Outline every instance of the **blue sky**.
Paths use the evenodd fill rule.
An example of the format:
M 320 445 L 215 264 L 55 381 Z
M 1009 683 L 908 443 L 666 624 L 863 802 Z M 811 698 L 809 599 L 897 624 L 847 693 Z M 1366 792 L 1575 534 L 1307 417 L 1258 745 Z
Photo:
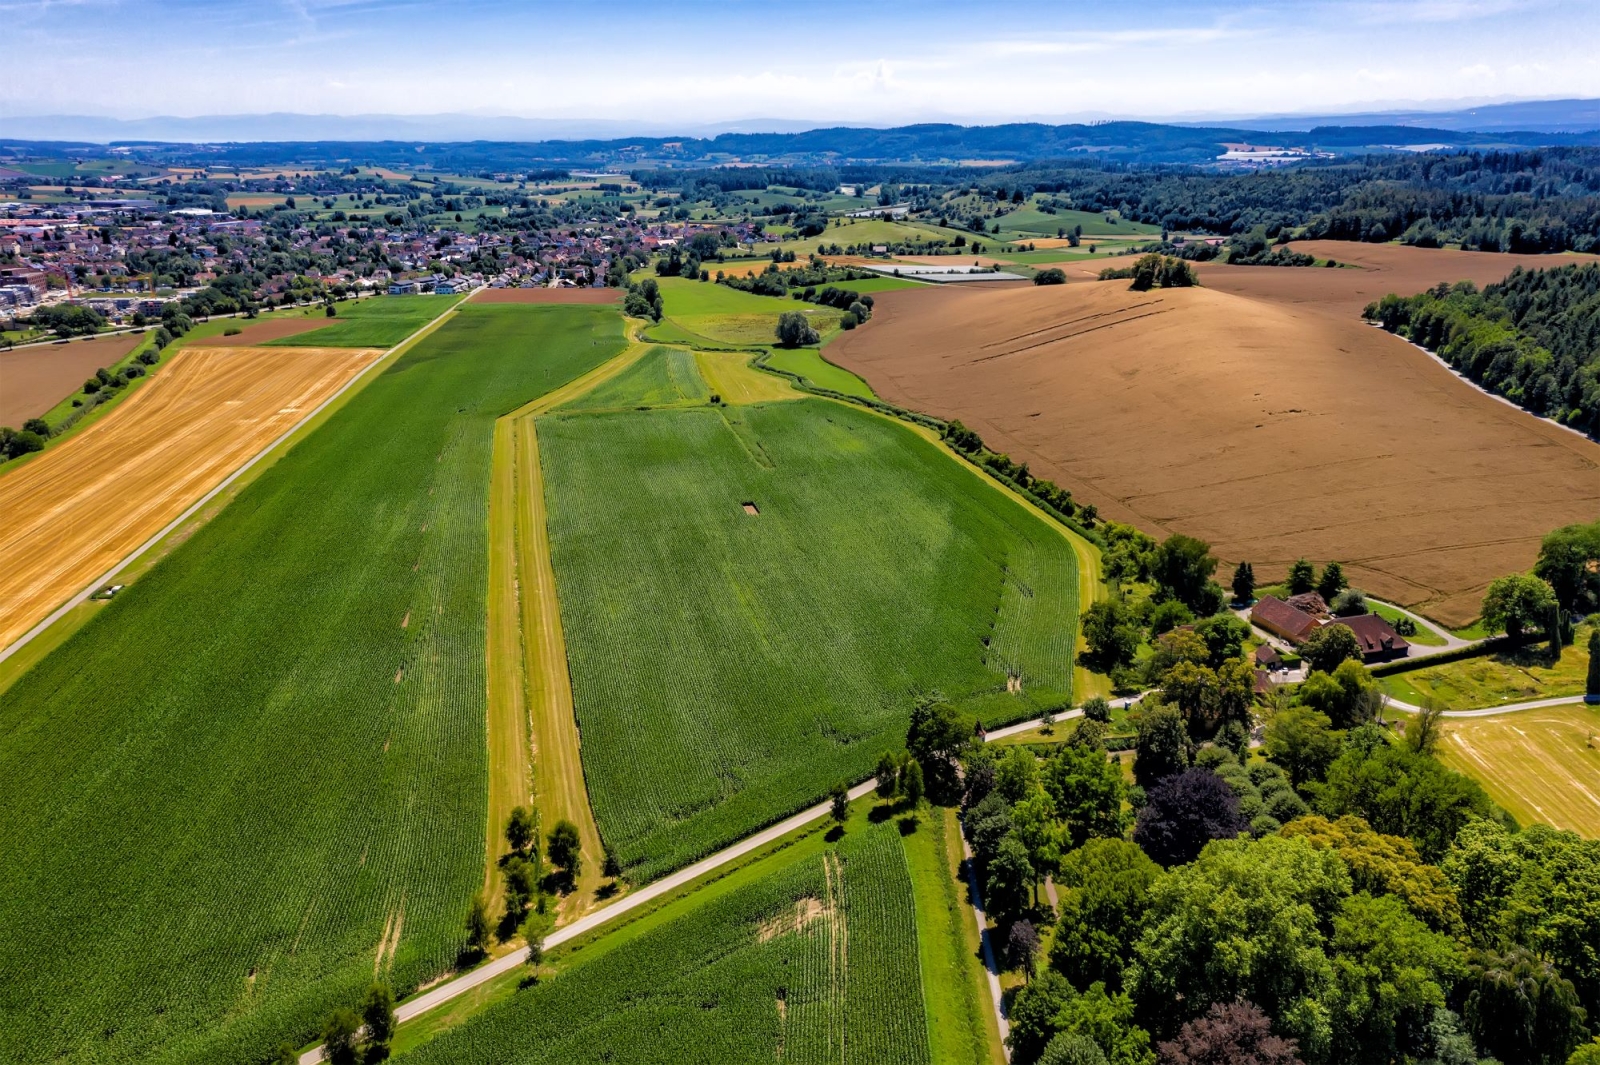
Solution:
M 715 0 L 585 3 L 429 3 L 412 0 L 208 1 L 0 0 L 0 30 L 10 46 L 0 70 L 0 115 L 83 114 L 128 117 L 249 113 L 402 114 L 470 113 L 692 127 L 754 119 L 884 124 L 920 120 L 1070 119 L 1105 116 L 1222 118 L 1464 101 L 1600 96 L 1600 0 L 1316 0 L 1300 3 L 1192 2 L 1097 3 L 1019 0 Z

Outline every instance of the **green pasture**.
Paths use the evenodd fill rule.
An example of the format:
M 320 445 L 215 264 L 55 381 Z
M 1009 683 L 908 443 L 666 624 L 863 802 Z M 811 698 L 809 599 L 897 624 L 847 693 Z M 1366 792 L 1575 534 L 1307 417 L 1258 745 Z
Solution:
M 379 296 L 357 301 L 336 304 L 337 316 L 323 328 L 266 342 L 265 346 L 306 347 L 365 347 L 386 349 L 400 342 L 463 297 L 457 296 L 414 295 L 410 296 Z
M 1082 226 L 1084 235 L 1124 237 L 1130 238 L 1148 236 L 1159 239 L 1161 226 L 1126 220 L 1115 212 L 1110 212 L 1111 222 L 1106 221 L 1107 215 L 1095 212 L 1057 209 L 1052 215 L 1038 209 L 1035 202 L 1031 202 L 992 221 L 999 221 L 1002 233 L 1016 233 L 1040 237 L 1055 237 L 1059 231 L 1071 232 L 1076 226 Z
M 872 1065 L 920 1065 L 931 1060 L 917 953 L 918 915 L 905 851 L 895 822 L 872 823 L 857 813 L 836 843 L 820 831 L 597 940 L 552 958 L 553 975 L 522 987 L 411 1050 L 402 1043 L 397 1061 L 458 1065 L 723 1062 L 847 1060 Z
M 236 499 L 12 684 L 0 712 L 0 1060 L 80 1063 L 266 1061 L 280 1043 L 309 1040 L 333 1007 L 354 1004 L 377 972 L 404 993 L 452 968 L 464 939 L 463 920 L 484 872 L 487 525 L 491 441 L 494 419 L 616 355 L 625 344 L 620 316 L 603 306 L 470 306 L 373 377 L 336 413 L 249 483 Z
M 1059 531 L 898 422 L 827 400 L 805 399 L 754 406 L 548 415 L 538 421 L 553 556 L 589 793 L 602 835 L 632 879 L 645 880 L 682 866 L 822 797 L 834 782 L 865 778 L 882 752 L 901 746 L 917 693 L 937 690 L 992 725 L 1070 700 L 1078 609 L 1078 562 Z M 1021 692 L 1008 692 L 1008 676 L 1020 679 Z
M 790 349 L 774 348 L 766 361 L 772 367 L 800 375 L 814 385 L 845 394 L 867 398 L 875 398 L 875 394 L 867 383 L 856 375 L 827 361 L 816 348 Z
M 749 346 L 775 344 L 775 330 L 779 315 L 793 310 L 805 314 L 819 334 L 826 335 L 837 329 L 842 313 L 834 309 L 784 298 L 755 295 L 723 285 L 680 278 L 658 278 L 663 301 L 664 321 L 646 332 L 647 338 L 665 342 L 708 343 L 719 346 Z
M 1462 660 L 1384 677 L 1380 682 L 1387 694 L 1416 706 L 1430 698 L 1443 710 L 1461 710 L 1584 694 L 1588 664 L 1587 645 L 1589 626 L 1578 626 L 1574 646 L 1564 647 L 1559 661 L 1553 661 L 1546 643 L 1542 641 L 1514 651 Z

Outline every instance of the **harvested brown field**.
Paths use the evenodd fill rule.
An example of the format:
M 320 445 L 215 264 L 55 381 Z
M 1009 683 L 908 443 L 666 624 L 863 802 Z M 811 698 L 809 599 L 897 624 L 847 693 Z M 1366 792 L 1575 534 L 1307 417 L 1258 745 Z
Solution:
M 0 512 L 8 516 L 0 531 L 0 645 L 8 646 L 62 603 L 114 566 L 262 448 L 295 424 L 381 354 L 371 349 L 191 347 L 180 352 L 162 372 L 103 419 L 61 445 L 0 476 Z
M 243 325 L 240 333 L 230 336 L 219 336 L 206 340 L 207 345 L 231 347 L 249 347 L 261 345 L 271 341 L 326 327 L 329 323 L 327 318 L 322 316 L 312 317 L 303 316 L 262 320 Z
M 475 303 L 543 304 L 604 304 L 618 301 L 622 290 L 611 288 L 542 288 L 517 288 L 483 289 L 471 298 Z
M 1107 516 L 1161 536 L 1180 531 L 1209 540 L 1225 563 L 1249 559 L 1262 580 L 1276 579 L 1296 557 L 1341 561 L 1353 584 L 1457 626 L 1470 621 L 1491 578 L 1532 565 L 1541 535 L 1559 525 L 1592 518 L 1600 506 L 1600 446 L 1479 392 L 1417 349 L 1358 320 L 1361 305 L 1391 289 L 1410 293 L 1453 275 L 1496 280 L 1524 257 L 1454 253 L 1436 257 L 1418 248 L 1332 244 L 1334 258 L 1371 264 L 1365 269 L 1208 267 L 1205 288 L 1134 293 L 1122 282 L 996 289 L 913 289 L 879 294 L 873 322 L 829 345 L 828 358 L 864 377 L 885 400 L 966 422 L 989 443 L 1059 483 Z
M 76 390 L 98 369 L 109 367 L 122 359 L 144 338 L 140 335 L 125 333 L 72 341 L 66 344 L 49 343 L 0 352 L 0 425 L 19 427 L 27 419 L 41 416 Z

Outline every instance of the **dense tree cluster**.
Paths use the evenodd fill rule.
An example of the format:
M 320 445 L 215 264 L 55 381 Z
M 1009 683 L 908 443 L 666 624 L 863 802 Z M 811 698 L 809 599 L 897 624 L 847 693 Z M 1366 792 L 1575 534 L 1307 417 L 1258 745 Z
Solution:
M 964 751 L 964 823 L 987 906 L 1005 931 L 1025 920 L 1024 941 L 1044 930 L 1044 948 L 1011 959 L 1026 977 L 1011 1006 L 1013 1061 L 1221 1062 L 1525 1062 L 1560 1065 L 1590 1039 L 1600 1012 L 1600 843 L 1538 825 L 1522 830 L 1472 781 L 1436 760 L 1437 711 L 1411 716 L 1402 735 L 1383 724 L 1384 701 L 1346 627 L 1330 624 L 1305 683 L 1256 696 L 1242 646 L 1249 630 L 1225 609 L 1206 544 L 1177 536 L 1163 543 L 1112 526 L 1105 554 L 1118 594 L 1085 612 L 1084 634 L 1103 663 L 1126 651 L 1125 673 L 1149 690 L 1126 717 L 1136 732 L 1132 788 L 1103 751 L 1110 708 L 1097 700 L 1064 744 Z M 1589 526 L 1552 533 L 1541 561 L 1570 598 L 1591 594 L 1589 557 L 1600 545 Z M 1348 591 L 1340 567 L 1303 563 L 1296 583 L 1339 596 Z M 1039 887 L 1052 877 L 1060 908 L 1048 906 Z M 1262 744 L 1252 747 L 1248 728 L 1263 722 Z

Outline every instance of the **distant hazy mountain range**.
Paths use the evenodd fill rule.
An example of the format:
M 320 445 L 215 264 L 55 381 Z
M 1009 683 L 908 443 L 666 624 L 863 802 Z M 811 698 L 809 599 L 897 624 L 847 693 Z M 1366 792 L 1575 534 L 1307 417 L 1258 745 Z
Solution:
M 656 162 L 685 165 L 749 162 L 804 164 L 855 162 L 952 163 L 969 160 L 1022 160 L 1084 156 L 1134 162 L 1202 163 L 1215 159 L 1225 144 L 1280 146 L 1341 154 L 1394 148 L 1449 147 L 1506 148 L 1558 145 L 1600 145 L 1600 99 L 1510 103 L 1448 111 L 1404 111 L 1332 116 L 1272 116 L 1229 123 L 1106 121 L 1053 124 L 1041 121 L 983 125 L 929 123 L 883 128 L 839 125 L 820 129 L 790 121 L 749 120 L 708 129 L 642 127 L 637 123 L 492 117 L 465 114 L 352 116 L 281 114 L 153 118 L 126 120 L 80 116 L 0 117 L 0 144 L 33 149 L 93 149 L 106 144 L 149 146 L 157 156 L 203 155 L 212 161 L 243 164 L 292 158 L 309 162 L 353 159 L 388 165 L 442 164 L 505 167 L 533 164 L 595 165 Z

